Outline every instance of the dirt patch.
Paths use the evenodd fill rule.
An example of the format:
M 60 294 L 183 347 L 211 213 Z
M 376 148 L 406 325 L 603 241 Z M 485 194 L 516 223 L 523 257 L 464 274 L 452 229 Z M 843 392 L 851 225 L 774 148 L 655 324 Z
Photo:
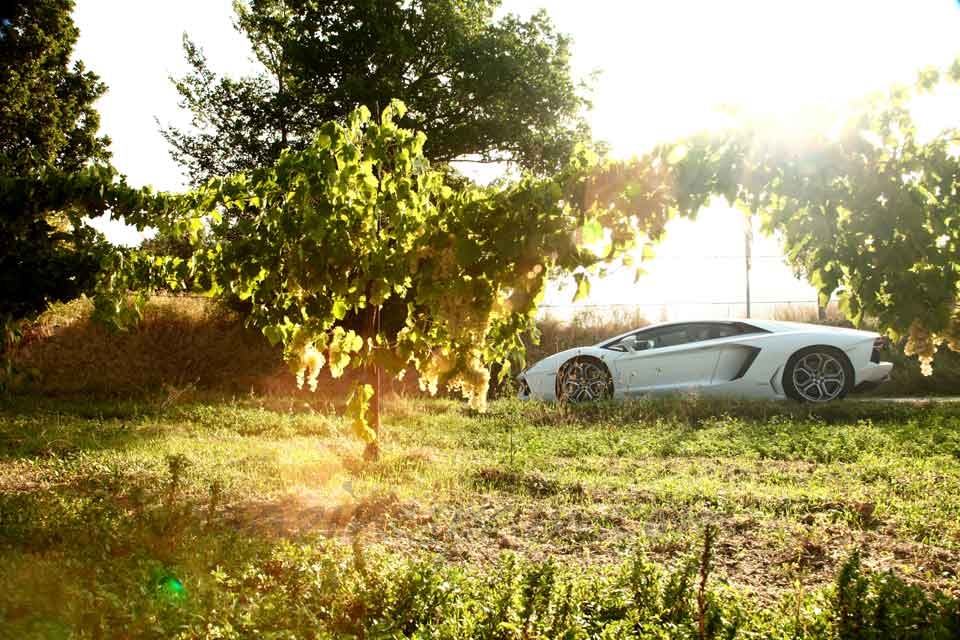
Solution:
M 851 528 L 830 522 L 809 526 L 791 519 L 727 514 L 711 510 L 683 512 L 668 509 L 654 510 L 643 516 L 626 513 L 619 504 L 565 501 L 557 496 L 533 499 L 524 495 L 501 495 L 491 499 L 471 496 L 468 501 L 427 506 L 406 502 L 366 529 L 367 539 L 404 554 L 436 553 L 455 563 L 490 565 L 506 550 L 534 560 L 553 559 L 567 565 L 586 566 L 616 564 L 637 549 L 641 549 L 654 561 L 669 566 L 698 551 L 704 524 L 715 523 L 720 531 L 717 545 L 716 574 L 728 582 L 745 588 L 772 602 L 794 588 L 796 580 L 810 588 L 832 583 L 840 565 L 854 548 L 861 548 L 865 564 L 878 571 L 892 569 L 909 581 L 950 592 L 958 592 L 957 568 L 960 564 L 959 551 L 918 543 L 903 543 L 892 530 Z
M 582 498 L 587 494 L 584 488 L 580 483 L 565 484 L 538 473 L 524 473 L 494 468 L 483 468 L 476 475 L 478 484 L 501 491 L 512 492 L 522 491 L 536 497 L 552 496 L 563 494 L 573 497 Z
M 351 498 L 341 501 L 312 499 L 301 496 L 291 496 L 275 501 L 254 502 L 232 507 L 225 513 L 224 522 L 230 526 L 252 534 L 274 537 L 293 537 L 309 535 L 322 535 L 328 537 L 349 536 L 368 526 L 375 526 L 385 519 L 394 517 L 406 508 L 393 492 L 355 499 Z

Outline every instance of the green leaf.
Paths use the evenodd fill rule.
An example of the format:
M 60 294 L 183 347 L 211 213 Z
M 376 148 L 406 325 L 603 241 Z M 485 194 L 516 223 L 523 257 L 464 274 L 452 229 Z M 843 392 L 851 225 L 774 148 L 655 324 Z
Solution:
M 600 242 L 604 240 L 604 230 L 599 220 L 593 219 L 586 222 L 581 228 L 581 244 L 586 245 L 592 245 Z
M 355 435 L 364 442 L 371 443 L 376 441 L 377 435 L 370 426 L 367 417 L 370 401 L 375 393 L 373 387 L 368 384 L 358 384 L 353 387 L 347 401 L 347 414 L 351 419 L 351 425 Z
M 667 158 L 667 162 L 672 165 L 676 165 L 682 161 L 687 157 L 689 151 L 686 145 L 679 144 L 672 147 L 669 152 Z
M 952 82 L 960 84 L 960 56 L 953 61 L 946 74 Z
M 335 350 L 331 349 L 330 355 L 327 362 L 332 378 L 340 378 L 343 374 L 351 361 L 350 354 L 343 351 Z
M 917 86 L 921 91 L 930 91 L 938 84 L 940 77 L 940 73 L 938 69 L 934 67 L 928 67 L 921 70 L 918 75 Z
M 575 273 L 574 277 L 577 287 L 573 300 L 575 302 L 588 297 L 590 292 L 590 283 L 588 277 L 583 273 Z
M 263 328 L 263 333 L 272 347 L 283 341 L 284 334 L 280 327 L 273 325 L 268 325 Z

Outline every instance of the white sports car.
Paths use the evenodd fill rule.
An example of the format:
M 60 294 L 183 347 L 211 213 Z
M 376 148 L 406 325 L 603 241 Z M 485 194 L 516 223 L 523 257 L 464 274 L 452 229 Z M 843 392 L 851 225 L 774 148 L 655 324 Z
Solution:
M 886 339 L 873 332 L 791 322 L 757 320 L 664 323 L 629 332 L 591 346 L 570 349 L 548 357 L 531 366 L 519 375 L 520 397 L 579 402 L 608 398 L 626 398 L 655 393 L 687 391 L 768 399 L 783 398 L 820 403 L 840 399 L 852 391 L 876 386 L 888 378 L 893 365 L 880 359 L 881 352 L 886 346 Z

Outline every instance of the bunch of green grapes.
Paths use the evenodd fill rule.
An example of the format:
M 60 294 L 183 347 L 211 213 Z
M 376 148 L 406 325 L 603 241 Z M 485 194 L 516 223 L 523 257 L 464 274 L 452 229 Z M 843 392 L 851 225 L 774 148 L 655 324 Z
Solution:
M 949 347 L 952 351 L 960 353 L 960 306 L 958 306 L 956 311 L 948 328 L 944 335 L 944 337 Z
M 917 356 L 921 366 L 921 372 L 925 377 L 933 374 L 933 358 L 942 344 L 946 343 L 951 350 L 960 352 L 960 317 L 955 316 L 947 330 L 942 333 L 932 333 L 920 320 L 914 320 L 910 326 L 908 339 L 906 343 L 904 351 L 907 356 Z

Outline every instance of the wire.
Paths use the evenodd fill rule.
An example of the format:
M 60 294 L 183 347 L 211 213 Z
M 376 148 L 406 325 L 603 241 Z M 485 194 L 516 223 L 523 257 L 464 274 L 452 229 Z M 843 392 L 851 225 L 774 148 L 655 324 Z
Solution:
M 541 304 L 538 308 L 545 309 L 555 308 L 559 309 L 612 308 L 626 308 L 655 307 L 685 305 L 746 305 L 744 300 L 737 301 L 666 301 L 646 303 L 620 303 L 598 304 Z M 805 299 L 803 300 L 751 300 L 751 304 L 817 304 L 818 300 Z
M 702 260 L 713 260 L 726 259 L 745 260 L 745 255 L 723 255 L 705 256 L 696 254 L 682 255 L 673 254 L 671 255 L 656 255 L 644 262 L 654 262 L 658 260 L 683 260 L 687 261 Z M 786 258 L 781 255 L 752 255 L 751 259 L 783 260 Z

